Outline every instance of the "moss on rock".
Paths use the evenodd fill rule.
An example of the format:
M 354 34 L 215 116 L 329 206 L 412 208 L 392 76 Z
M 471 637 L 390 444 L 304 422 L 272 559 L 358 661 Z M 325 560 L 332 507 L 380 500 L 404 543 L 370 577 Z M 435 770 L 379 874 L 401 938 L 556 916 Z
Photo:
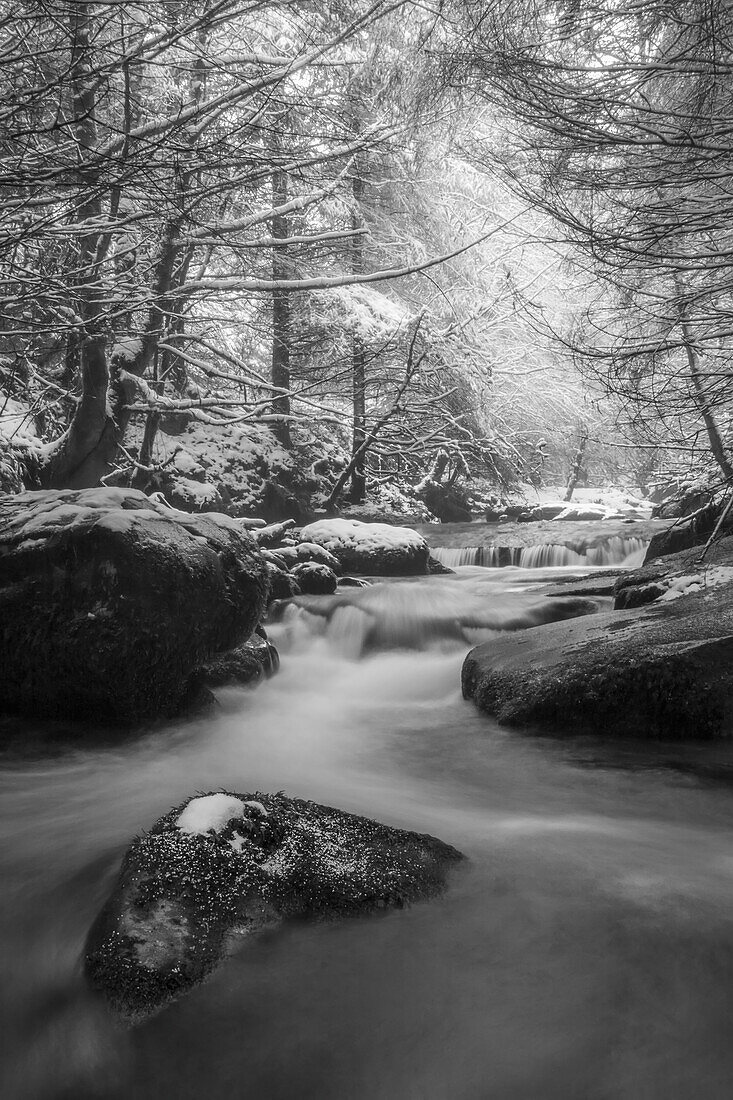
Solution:
M 125 858 L 117 885 L 90 932 L 84 957 L 87 976 L 123 1018 L 136 1021 L 153 1013 L 203 979 L 223 959 L 231 934 L 248 934 L 291 918 L 331 919 L 402 906 L 442 891 L 449 868 L 463 857 L 457 850 L 430 836 L 400 830 L 332 808 L 276 794 L 229 795 L 225 798 L 241 802 L 242 812 L 204 832 L 186 833 L 177 822 L 195 800 L 188 800 L 161 818 L 148 833 L 134 841 Z M 222 797 L 205 795 L 202 802 Z
M 96 489 L 91 490 L 27 493 L 0 499 L 0 666 L 3 670 L 0 710 L 100 720 L 106 723 L 138 723 L 175 712 L 185 697 L 192 672 L 218 652 L 232 648 L 249 636 L 263 615 L 268 585 L 266 567 L 253 540 L 235 521 L 221 515 L 189 515 L 161 506 L 136 490 Z

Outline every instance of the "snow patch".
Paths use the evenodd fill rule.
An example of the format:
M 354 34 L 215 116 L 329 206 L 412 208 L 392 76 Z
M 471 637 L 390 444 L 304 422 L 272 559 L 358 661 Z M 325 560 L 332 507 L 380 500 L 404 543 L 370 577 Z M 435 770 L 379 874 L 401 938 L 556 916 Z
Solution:
M 377 552 L 385 549 L 402 551 L 419 550 L 425 546 L 423 538 L 415 530 L 378 523 L 366 523 L 356 520 L 344 519 L 319 520 L 303 528 L 300 537 L 302 542 L 313 542 L 321 545 L 332 551 L 339 548 L 369 552 Z
M 723 584 L 733 584 L 733 566 L 712 566 L 703 573 L 679 576 L 668 582 L 668 586 L 665 592 L 659 597 L 657 602 L 669 602 L 692 593 L 715 588 Z
M 221 833 L 232 819 L 243 819 L 247 808 L 253 809 L 263 816 L 267 816 L 267 811 L 261 802 L 250 800 L 244 800 L 222 793 L 198 797 L 191 800 L 176 820 L 176 825 L 180 831 L 194 835 L 204 835 L 212 831 Z

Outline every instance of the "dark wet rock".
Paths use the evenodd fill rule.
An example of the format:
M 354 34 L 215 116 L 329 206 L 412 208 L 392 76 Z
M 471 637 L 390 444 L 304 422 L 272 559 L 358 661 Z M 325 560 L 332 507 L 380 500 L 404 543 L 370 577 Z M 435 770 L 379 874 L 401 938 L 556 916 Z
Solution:
M 90 982 L 104 994 L 113 1009 L 126 1020 L 137 1021 L 148 1017 L 204 979 L 226 955 L 235 936 L 243 937 L 295 917 L 325 920 L 402 907 L 442 892 L 450 868 L 463 857 L 457 850 L 432 837 L 396 829 L 336 809 L 275 794 L 218 794 L 191 799 L 164 816 L 128 850 L 115 889 L 91 930 L 85 951 L 85 969 Z
M 108 723 L 138 723 L 176 712 L 185 698 L 193 671 L 219 652 L 230 649 L 249 636 L 262 616 L 267 592 L 266 567 L 250 535 L 234 520 L 222 515 L 190 515 L 164 507 L 134 489 L 93 489 L 26 493 L 0 499 L 0 709 L 61 718 L 101 719 Z
M 292 574 L 269 564 L 268 567 L 268 573 L 270 584 L 268 602 L 287 600 L 295 596 L 300 595 L 301 591 L 296 579 Z
M 438 519 L 444 523 L 461 522 L 469 522 L 473 519 L 470 503 L 465 493 L 455 486 L 449 486 L 429 482 L 424 488 L 421 494 L 427 508 Z
M 317 521 L 303 528 L 300 534 L 300 541 L 323 546 L 337 558 L 344 572 L 371 575 L 401 576 L 408 575 L 425 575 L 428 570 L 429 549 L 425 540 L 412 529 L 348 519 L 331 519 Z
M 660 559 L 651 566 L 643 567 L 618 578 L 614 586 L 614 610 L 630 609 L 643 606 L 652 602 L 665 592 L 668 586 L 663 582 L 669 570 L 663 563 L 665 559 Z
M 295 566 L 292 570 L 292 575 L 303 594 L 314 595 L 329 595 L 335 592 L 338 584 L 338 579 L 334 571 L 327 566 L 316 562 L 305 562 Z
M 263 548 L 259 546 L 260 552 L 264 560 L 283 572 L 287 572 L 289 567 L 285 559 L 281 557 L 279 552 Z
M 688 516 L 711 503 L 715 494 L 709 486 L 699 483 L 687 483 L 670 488 L 666 492 L 662 490 L 652 494 L 650 499 L 656 501 L 652 513 L 653 518 L 672 519 Z
M 571 596 L 612 598 L 615 593 L 619 575 L 603 571 L 603 573 L 571 577 L 545 585 L 538 589 L 539 594 L 555 597 L 566 597 Z
M 659 558 L 685 550 L 705 543 L 712 533 L 720 515 L 721 507 L 718 503 L 710 503 L 697 513 L 672 525 L 653 536 L 647 549 L 644 561 L 645 565 Z M 733 510 L 728 515 L 723 533 L 729 533 L 733 524 Z
M 727 535 L 717 539 L 706 551 L 703 559 L 703 548 L 700 544 L 655 559 L 641 568 L 618 578 L 615 588 L 615 609 L 639 607 L 655 601 L 683 578 L 699 577 L 701 587 L 706 587 L 706 578 L 710 569 L 717 571 L 721 566 L 733 571 L 733 536 Z
M 454 575 L 455 571 L 442 563 L 434 555 L 430 554 L 428 560 L 428 573 L 431 575 Z
M 364 578 L 356 578 L 348 576 L 338 578 L 338 588 L 366 588 L 371 587 L 372 582 Z
M 595 733 L 604 735 L 669 739 L 729 736 L 733 730 L 733 586 L 727 586 L 634 610 L 616 611 L 537 628 L 490 642 L 473 649 L 464 662 L 462 678 L 464 695 L 503 724 L 561 733 Z
M 655 601 L 667 590 L 665 585 L 654 581 L 647 583 L 642 583 L 626 586 L 620 589 L 615 596 L 613 609 L 620 610 L 644 606 Z
M 236 683 L 253 685 L 275 673 L 279 667 L 279 655 L 277 650 L 266 638 L 254 633 L 243 645 L 218 655 L 195 672 L 195 680 L 208 687 L 213 687 Z

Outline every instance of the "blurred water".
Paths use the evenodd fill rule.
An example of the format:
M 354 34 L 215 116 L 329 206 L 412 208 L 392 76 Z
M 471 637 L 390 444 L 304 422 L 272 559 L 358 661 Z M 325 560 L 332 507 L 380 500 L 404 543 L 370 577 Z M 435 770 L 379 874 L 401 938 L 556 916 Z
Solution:
M 469 565 L 488 567 L 517 566 L 523 568 L 543 568 L 563 566 L 597 566 L 622 565 L 626 568 L 639 568 L 643 563 L 648 541 L 638 537 L 625 537 L 615 534 L 590 545 L 581 538 L 574 547 L 560 543 L 546 542 L 530 546 L 484 545 L 459 547 L 433 547 L 432 555 L 444 565 L 452 568 Z
M 468 642 L 457 632 L 435 630 L 429 648 L 379 647 L 357 660 L 347 615 L 388 616 L 388 608 L 413 609 L 413 623 L 442 621 L 450 593 L 479 618 L 524 615 L 537 596 L 522 589 L 539 576 L 508 569 L 478 581 L 470 569 L 460 576 L 378 586 L 364 605 L 344 604 L 334 625 L 314 608 L 294 612 L 272 630 L 283 657 L 281 674 L 255 691 L 227 689 L 217 716 L 176 724 L 120 744 L 103 734 L 96 748 L 59 738 L 54 749 L 30 750 L 18 736 L 0 771 L 3 904 L 0 912 L 5 1098 L 217 1098 L 246 1096 L 364 1100 L 570 1100 L 722 1100 L 732 1093 L 733 1051 L 729 1033 L 733 994 L 733 804 L 729 787 L 696 779 L 696 769 L 714 757 L 722 771 L 731 764 L 727 750 L 690 749 L 685 770 L 667 768 L 665 747 L 551 741 L 502 731 L 459 697 L 459 670 Z M 119 1029 L 83 984 L 79 963 L 86 931 L 113 882 L 120 858 L 131 837 L 188 794 L 222 787 L 245 791 L 278 789 L 444 838 L 470 856 L 443 899 L 377 918 L 314 926 L 299 924 L 248 942 L 207 983 L 149 1022 L 131 1031 Z

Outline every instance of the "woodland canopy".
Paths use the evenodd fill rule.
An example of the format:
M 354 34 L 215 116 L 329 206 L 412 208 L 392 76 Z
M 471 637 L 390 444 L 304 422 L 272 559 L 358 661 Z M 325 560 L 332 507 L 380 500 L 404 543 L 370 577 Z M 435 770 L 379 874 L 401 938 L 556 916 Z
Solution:
M 305 487 L 320 506 L 392 500 L 424 479 L 442 454 L 451 472 L 502 493 L 520 483 L 565 480 L 581 443 L 594 478 L 648 488 L 660 477 L 701 473 L 731 481 L 729 372 L 733 332 L 733 81 L 732 12 L 725 2 L 489 0 L 283 2 L 214 0 L 150 3 L 52 0 L 0 5 L 0 489 L 126 485 L 165 491 L 175 471 L 188 507 L 210 507 L 205 470 L 258 471 L 259 485 L 279 477 L 285 496 Z M 245 513 L 262 505 L 255 492 L 233 501 Z

